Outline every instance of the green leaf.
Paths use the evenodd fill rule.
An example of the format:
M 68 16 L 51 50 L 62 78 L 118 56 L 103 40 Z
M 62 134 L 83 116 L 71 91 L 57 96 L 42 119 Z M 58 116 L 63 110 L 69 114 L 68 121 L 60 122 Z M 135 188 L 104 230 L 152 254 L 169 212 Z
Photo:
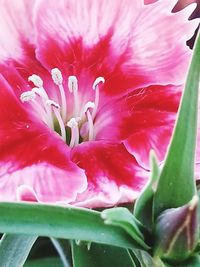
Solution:
M 174 131 L 167 155 L 160 177 L 154 200 L 154 211 L 156 216 L 162 211 L 168 208 L 178 207 L 183 205 L 190 201 L 195 193 L 194 170 L 194 164 L 196 141 L 198 106 L 198 93 L 200 78 L 200 35 L 198 35 L 197 41 L 194 50 L 193 56 L 188 75 L 184 92 L 182 98 Z
M 145 249 L 149 249 L 149 247 L 144 241 L 144 237 L 143 233 L 140 229 L 144 230 L 144 229 L 141 224 L 131 213 L 128 209 L 121 207 L 117 208 L 113 208 L 102 211 L 101 216 L 104 220 L 106 224 L 118 226 L 125 230 L 133 239 L 135 241 L 139 244 Z
M 68 267 L 70 266 L 68 260 L 68 241 L 64 240 L 57 239 L 53 238 L 50 238 L 52 242 L 52 243 L 56 250 L 58 254 L 59 255 L 63 265 L 63 267 Z
M 136 201 L 134 207 L 134 215 L 150 232 L 152 231 L 153 221 L 153 198 L 159 176 L 159 167 L 157 162 L 157 158 L 152 150 L 150 154 L 151 172 L 151 176 L 149 182 L 141 193 L 139 197 Z
M 141 267 L 154 266 L 153 258 L 152 258 L 148 252 L 141 250 L 136 250 L 136 249 L 132 251 L 131 254 L 132 256 L 134 253 L 134 257 L 136 257 L 139 263 L 139 266 Z
M 10 266 L 17 267 L 22 267 L 26 260 L 33 245 L 36 240 L 36 236 L 21 235 L 12 234 L 14 235 L 4 234 L 0 242 L 0 267 L 12 267 Z
M 88 249 L 86 245 L 82 244 L 78 245 L 74 242 L 72 242 L 73 267 L 92 267 L 96 266 L 101 267 L 112 267 L 110 266 L 119 267 L 135 267 L 135 265 L 127 250 L 125 249 L 115 247 L 111 246 L 101 245 L 92 243 L 90 249 Z
M 59 258 L 43 258 L 45 259 L 40 259 L 28 261 L 24 264 L 24 267 L 63 267 L 63 265 Z
M 141 245 L 136 242 L 129 236 L 127 232 L 119 227 L 104 224 L 99 212 L 81 208 L 69 207 L 64 207 L 52 205 L 44 205 L 36 203 L 2 203 L 0 205 L 0 232 L 24 234 L 42 236 L 47 236 L 57 238 L 72 239 L 76 239 L 118 246 L 128 248 L 141 248 Z

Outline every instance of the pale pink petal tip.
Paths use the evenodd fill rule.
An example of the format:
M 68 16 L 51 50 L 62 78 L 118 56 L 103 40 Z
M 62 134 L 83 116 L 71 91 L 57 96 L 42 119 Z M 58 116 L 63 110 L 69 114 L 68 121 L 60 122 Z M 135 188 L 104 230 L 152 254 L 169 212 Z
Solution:
M 126 186 L 121 186 L 119 187 L 115 184 L 110 183 L 107 189 L 107 194 L 104 193 L 106 192 L 96 193 L 98 194 L 93 193 L 90 197 L 90 193 L 82 200 L 77 199 L 75 203 L 72 204 L 79 207 L 94 208 L 111 207 L 119 204 L 128 203 L 133 203 L 140 193 L 140 191 L 135 191 L 131 189 Z
M 25 201 L 36 202 L 40 202 L 40 201 L 37 196 L 35 191 L 30 186 L 26 185 L 22 185 L 17 188 L 16 197 L 17 201 Z

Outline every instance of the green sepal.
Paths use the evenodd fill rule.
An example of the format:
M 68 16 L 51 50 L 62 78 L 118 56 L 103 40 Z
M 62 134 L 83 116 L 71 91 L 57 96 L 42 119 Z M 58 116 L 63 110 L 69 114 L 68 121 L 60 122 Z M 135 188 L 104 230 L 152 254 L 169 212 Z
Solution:
M 121 228 L 127 232 L 132 238 L 132 239 L 145 249 L 149 249 L 150 248 L 145 242 L 145 237 L 143 233 L 144 230 L 145 232 L 145 228 L 142 225 L 127 208 L 119 207 L 117 208 L 113 208 L 102 211 L 101 216 L 106 224 L 120 227 Z
M 151 176 L 147 184 L 136 201 L 134 207 L 134 215 L 150 232 L 152 231 L 153 223 L 153 199 L 154 193 L 156 189 L 160 171 L 159 168 L 156 156 L 153 150 L 150 153 L 150 154 Z

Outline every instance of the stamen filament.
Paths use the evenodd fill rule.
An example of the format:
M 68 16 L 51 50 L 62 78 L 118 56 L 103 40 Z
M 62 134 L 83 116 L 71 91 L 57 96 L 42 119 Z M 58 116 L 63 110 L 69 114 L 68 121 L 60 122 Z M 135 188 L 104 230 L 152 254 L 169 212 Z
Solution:
M 64 123 L 59 111 L 60 107 L 58 104 L 51 100 L 47 100 L 46 103 L 47 105 L 51 106 L 54 113 L 56 117 L 60 127 L 62 139 L 66 142 L 66 132 Z
M 51 70 L 51 72 L 52 78 L 54 82 L 58 87 L 60 92 L 61 100 L 61 112 L 63 121 L 66 122 L 67 116 L 67 101 L 64 88 L 62 82 L 63 84 L 63 79 L 61 71 L 57 68 L 55 68 Z
M 95 106 L 94 102 L 88 101 L 90 102 L 87 102 L 84 108 L 84 112 L 85 112 L 87 118 L 88 124 L 89 137 L 88 138 L 90 141 L 94 139 L 94 128 L 93 119 L 89 109 L 91 108 L 94 109 L 95 107 Z
M 38 112 L 39 112 L 42 117 L 42 120 L 46 122 L 48 124 L 46 125 L 50 125 L 48 123 L 48 118 L 44 108 L 35 100 L 36 96 L 36 93 L 35 92 L 31 90 L 32 91 L 27 91 L 22 93 L 20 97 L 21 101 L 24 102 L 32 102 L 36 108 Z
M 73 118 L 67 123 L 67 126 L 71 128 L 71 138 L 69 146 L 72 147 L 76 146 L 79 142 L 79 131 L 77 119 Z
M 54 129 L 53 122 L 53 116 L 51 108 L 47 105 L 46 106 L 46 101 L 50 99 L 49 98 L 44 88 L 42 87 L 38 88 L 38 87 L 34 88 L 33 87 L 32 92 L 33 92 L 40 96 L 42 99 L 43 105 L 45 108 L 47 115 L 48 120 L 48 124 L 51 129 Z
M 68 81 L 68 87 L 70 92 L 73 93 L 74 99 L 74 117 L 77 117 L 78 115 L 79 102 L 78 91 L 78 82 L 76 76 L 69 76 Z
M 95 116 L 98 108 L 99 102 L 99 83 L 104 83 L 105 81 L 106 80 L 102 77 L 99 77 L 94 81 L 93 86 L 93 90 L 95 90 L 95 102 L 94 100 L 95 106 L 92 113 L 92 118 L 94 119 Z
M 89 134 L 89 139 L 88 137 L 89 141 L 90 141 L 94 139 L 94 126 L 92 116 L 89 110 L 87 110 L 86 113 L 87 118 L 88 122 Z
M 93 120 L 96 115 L 97 109 L 98 109 L 99 101 L 99 87 L 97 84 L 95 91 L 95 102 L 94 100 L 95 106 L 92 112 L 92 119 L 93 117 Z

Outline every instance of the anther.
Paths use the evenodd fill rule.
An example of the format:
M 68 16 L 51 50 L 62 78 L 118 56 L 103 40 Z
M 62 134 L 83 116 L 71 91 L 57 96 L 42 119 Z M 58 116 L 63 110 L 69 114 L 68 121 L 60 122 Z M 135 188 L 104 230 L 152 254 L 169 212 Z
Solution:
M 60 105 L 55 102 L 56 101 L 51 100 L 47 100 L 46 103 L 48 106 L 53 106 L 55 108 L 60 109 Z
M 67 122 L 67 126 L 71 128 L 77 127 L 78 126 L 78 122 L 77 122 L 76 118 L 72 118 Z
M 30 91 L 25 91 L 27 92 L 22 93 L 20 97 L 21 101 L 23 102 L 27 102 L 32 100 L 35 99 L 36 96 L 34 92 Z
M 68 79 L 68 86 L 69 90 L 71 93 L 78 90 L 78 82 L 76 76 L 69 76 Z
M 35 93 L 41 97 L 46 100 L 50 99 L 49 98 L 46 92 L 43 87 L 38 88 L 40 87 L 34 87 L 34 89 L 33 87 L 31 91 Z
M 69 146 L 72 147 L 76 146 L 79 142 L 79 133 L 78 124 L 79 118 L 72 118 L 68 121 L 67 126 L 71 128 L 71 138 Z
M 95 103 L 90 101 L 89 101 L 85 104 L 84 109 L 84 113 L 86 113 L 88 109 L 92 108 L 93 110 L 95 106 Z
M 35 86 L 40 88 L 43 87 L 43 81 L 38 75 L 34 74 L 28 77 L 28 81 L 31 81 Z
M 105 79 L 103 77 L 100 77 L 96 78 L 96 80 L 94 82 L 92 87 L 94 91 L 96 88 L 98 84 L 99 86 L 99 83 L 105 83 Z
M 61 99 L 61 108 L 62 106 L 61 110 L 62 118 L 65 122 L 66 121 L 67 115 L 67 102 L 65 93 L 62 83 L 63 83 L 63 79 L 61 71 L 57 68 L 55 68 L 51 70 L 51 72 L 52 78 L 55 84 L 59 87 Z
M 51 72 L 52 78 L 55 84 L 57 85 L 61 85 L 63 81 L 62 73 L 61 72 L 58 68 L 55 68 L 51 70 Z

